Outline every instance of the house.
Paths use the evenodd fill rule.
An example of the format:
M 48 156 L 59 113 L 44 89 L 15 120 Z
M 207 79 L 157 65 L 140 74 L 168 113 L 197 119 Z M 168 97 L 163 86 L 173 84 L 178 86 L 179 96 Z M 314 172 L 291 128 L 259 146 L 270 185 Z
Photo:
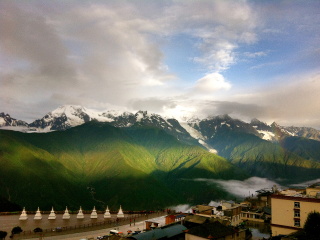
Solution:
M 212 218 L 217 220 L 220 219 L 224 221 L 229 221 L 231 225 L 235 226 L 239 225 L 242 221 L 241 218 L 241 214 L 242 206 L 232 201 L 221 201 L 220 206 L 215 207 L 211 206 L 202 205 L 198 205 L 194 208 L 193 209 L 196 215 L 206 217 Z
M 243 220 L 247 220 L 257 222 L 270 222 L 271 216 L 271 195 L 279 191 L 277 187 L 274 185 L 272 189 L 266 189 L 268 188 L 258 190 L 256 191 L 257 195 L 255 196 L 251 196 L 246 198 L 242 205 L 241 219 Z
M 192 208 L 194 214 L 210 215 L 212 215 L 212 211 L 214 207 L 213 206 L 203 205 L 196 205 L 196 206 Z
M 286 235 L 298 230 L 302 229 L 309 213 L 315 211 L 320 212 L 320 182 L 304 189 L 296 190 L 294 189 L 290 189 L 271 195 L 272 215 L 271 226 L 272 236 L 276 236 L 280 234 Z
M 190 215 L 188 214 L 183 213 L 179 213 L 177 214 L 171 214 L 166 216 L 165 219 L 165 224 L 167 225 L 175 222 L 179 222 L 183 220 L 187 215 Z
M 184 224 L 188 229 L 193 227 L 198 226 L 202 224 L 210 222 L 210 216 L 191 215 L 187 215 L 189 216 L 186 216 L 184 220 Z
M 127 237 L 128 239 L 141 240 L 159 240 L 172 239 L 170 240 L 177 239 L 182 239 L 180 238 L 184 236 L 184 231 L 188 229 L 184 226 L 180 224 L 172 224 L 160 228 L 156 228 L 152 230 L 137 234 Z
M 220 239 L 227 240 L 245 240 L 246 238 L 246 232 L 245 230 L 229 226 L 226 226 L 219 222 L 220 221 L 214 221 L 216 222 L 205 223 L 187 230 L 186 232 L 185 230 L 185 240 L 194 240 L 211 239 L 222 240 Z

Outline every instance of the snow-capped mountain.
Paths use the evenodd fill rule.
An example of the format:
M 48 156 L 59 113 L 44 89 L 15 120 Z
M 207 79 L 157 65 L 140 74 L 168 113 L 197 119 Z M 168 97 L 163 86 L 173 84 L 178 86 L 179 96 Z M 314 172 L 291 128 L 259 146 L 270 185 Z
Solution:
M 48 131 L 57 130 L 65 130 L 71 127 L 77 126 L 90 121 L 95 120 L 102 122 L 110 122 L 114 120 L 107 114 L 103 115 L 104 114 L 93 111 L 81 106 L 66 105 L 62 106 L 47 114 L 42 118 L 34 121 L 28 126 L 43 129 Z
M 6 114 L 2 112 L 1 114 L 0 112 L 0 127 L 20 127 L 18 126 L 27 127 L 28 125 L 29 124 L 23 121 L 12 118 L 9 114 Z
M 161 115 L 147 112 L 148 111 L 139 111 L 135 113 L 117 111 L 113 110 L 101 112 L 94 111 L 81 106 L 67 105 L 58 108 L 46 114 L 43 118 L 36 120 L 29 125 L 25 122 L 12 119 L 8 114 L 0 113 L 0 127 L 9 126 L 24 126 L 23 131 L 43 132 L 52 131 L 59 131 L 83 124 L 90 121 L 107 122 L 116 127 L 147 126 L 157 127 L 174 136 L 179 140 L 186 143 L 202 145 L 211 152 L 217 152 L 210 144 L 210 139 L 214 138 L 216 134 L 225 131 L 241 132 L 255 135 L 265 140 L 275 142 L 279 141 L 285 137 L 292 136 L 304 137 L 316 140 L 320 140 L 320 131 L 312 128 L 288 127 L 282 127 L 275 123 L 269 125 L 256 119 L 254 119 L 249 123 L 236 119 L 232 118 L 228 115 L 222 115 L 200 119 L 195 116 L 191 118 L 185 118 L 179 121 L 173 118 L 162 117 Z M 21 129 L 16 128 L 15 130 L 21 131 Z M 27 131 L 25 127 L 30 127 Z

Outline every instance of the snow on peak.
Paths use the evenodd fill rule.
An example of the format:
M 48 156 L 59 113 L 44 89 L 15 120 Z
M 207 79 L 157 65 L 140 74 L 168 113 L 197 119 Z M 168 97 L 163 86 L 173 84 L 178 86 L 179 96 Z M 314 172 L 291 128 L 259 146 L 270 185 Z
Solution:
M 52 111 L 51 114 L 53 116 L 60 116 L 64 114 L 68 117 L 71 117 L 78 114 L 83 112 L 87 112 L 88 110 L 84 107 L 76 105 L 63 105 Z
M 275 139 L 275 135 L 274 133 L 269 131 L 257 130 L 259 134 L 262 134 L 263 135 L 262 139 L 269 141 L 273 141 Z
M 149 111 L 145 111 L 139 110 L 135 115 L 137 123 L 138 122 L 139 122 L 143 119 L 145 119 L 149 118 L 153 119 L 157 118 L 160 119 L 162 118 L 159 114 L 151 113 L 147 112 Z

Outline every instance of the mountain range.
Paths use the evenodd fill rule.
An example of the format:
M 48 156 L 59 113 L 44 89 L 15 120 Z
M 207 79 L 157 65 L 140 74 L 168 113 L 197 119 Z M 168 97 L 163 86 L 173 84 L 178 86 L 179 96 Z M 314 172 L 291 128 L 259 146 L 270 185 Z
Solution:
M 62 106 L 29 124 L 12 118 L 8 114 L 0 113 L 0 120 L 0 133 L 0 198 L 31 208 L 40 207 L 62 209 L 67 205 L 78 209 L 80 205 L 91 209 L 93 205 L 102 208 L 121 204 L 129 210 L 156 209 L 182 203 L 200 203 L 233 196 L 219 185 L 196 180 L 197 178 L 227 180 L 231 179 L 242 180 L 252 176 L 257 176 L 280 181 L 284 184 L 294 183 L 316 179 L 320 177 L 320 131 L 312 128 L 282 127 L 275 123 L 270 125 L 254 119 L 249 123 L 225 115 L 199 119 L 195 117 L 181 121 L 142 111 L 135 113 L 111 111 L 98 113 L 80 106 Z

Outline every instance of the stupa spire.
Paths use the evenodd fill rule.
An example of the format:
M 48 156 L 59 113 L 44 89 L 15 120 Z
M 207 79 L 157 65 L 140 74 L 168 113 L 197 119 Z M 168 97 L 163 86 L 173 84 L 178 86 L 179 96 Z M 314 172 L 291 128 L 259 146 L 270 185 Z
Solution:
M 53 206 L 52 209 L 48 217 L 49 220 L 53 220 L 56 219 L 56 215 L 54 211 Z
M 62 219 L 70 219 L 70 216 L 67 206 L 66 209 L 63 215 Z
M 77 219 L 83 219 L 84 217 L 84 216 L 81 206 L 80 207 L 79 211 L 77 215 Z
M 39 207 L 38 208 L 34 217 L 34 220 L 41 220 L 42 218 L 42 217 Z
M 92 219 L 96 219 L 98 217 L 97 214 L 95 207 L 94 207 L 90 217 Z
M 24 207 L 22 212 L 19 218 L 19 220 L 27 220 L 28 218 L 27 214 L 25 210 L 25 207 Z
M 119 211 L 117 215 L 118 218 L 124 218 L 124 214 L 122 210 L 121 205 L 120 206 L 120 207 Z
M 109 212 L 108 206 L 107 206 L 104 216 L 104 218 L 111 218 L 111 217 L 110 210 Z

